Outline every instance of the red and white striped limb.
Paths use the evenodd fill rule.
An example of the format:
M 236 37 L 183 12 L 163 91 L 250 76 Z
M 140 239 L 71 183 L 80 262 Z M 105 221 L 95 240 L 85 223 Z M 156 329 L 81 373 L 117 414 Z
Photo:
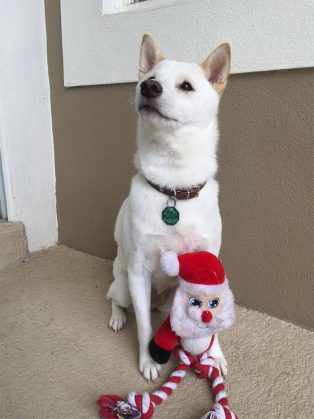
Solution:
M 225 391 L 224 381 L 216 362 L 214 358 L 210 357 L 205 353 L 195 359 L 195 358 L 185 351 L 178 345 L 174 350 L 175 356 L 179 359 L 180 363 L 169 377 L 167 382 L 162 385 L 160 389 L 150 394 L 149 393 L 137 394 L 133 392 L 129 394 L 128 399 L 129 403 L 140 411 L 142 419 L 149 419 L 153 416 L 154 408 L 169 398 L 185 376 L 188 370 L 192 368 L 199 374 L 200 378 L 208 378 L 211 384 L 215 401 L 214 409 L 206 413 L 202 419 L 238 419 L 237 415 L 231 412 L 228 406 L 228 402 L 227 395 Z

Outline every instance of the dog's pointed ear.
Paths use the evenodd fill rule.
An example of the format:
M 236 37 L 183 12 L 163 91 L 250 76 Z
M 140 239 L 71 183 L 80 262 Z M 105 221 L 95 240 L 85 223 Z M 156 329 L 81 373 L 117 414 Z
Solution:
M 150 35 L 146 34 L 143 37 L 142 41 L 140 54 L 139 71 L 139 77 L 140 79 L 148 72 L 159 62 L 165 58 L 160 51 L 159 47 L 155 43 L 154 39 Z
M 207 78 L 214 88 L 219 94 L 222 94 L 226 87 L 230 70 L 230 61 L 231 59 L 230 46 L 228 43 L 224 43 L 214 50 L 201 65 L 201 66 L 204 71 Z

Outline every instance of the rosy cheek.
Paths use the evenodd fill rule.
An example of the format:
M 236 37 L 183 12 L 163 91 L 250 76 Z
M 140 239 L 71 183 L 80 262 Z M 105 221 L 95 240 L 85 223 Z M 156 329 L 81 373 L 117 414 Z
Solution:
M 198 307 L 190 306 L 188 306 L 187 311 L 188 316 L 194 320 L 200 321 L 201 319 L 202 310 Z
M 212 314 L 216 314 L 215 315 L 221 311 L 223 305 L 221 302 L 216 308 L 212 309 L 211 310 Z

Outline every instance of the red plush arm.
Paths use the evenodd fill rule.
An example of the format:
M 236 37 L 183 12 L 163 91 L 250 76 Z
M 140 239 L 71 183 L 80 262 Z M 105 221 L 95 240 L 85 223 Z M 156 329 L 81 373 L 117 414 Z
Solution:
M 149 347 L 150 353 L 153 359 L 158 363 L 163 364 L 167 362 L 170 357 L 177 340 L 177 335 L 171 330 L 170 317 L 169 315 L 167 318 L 158 330 L 154 337 L 150 343 Z
M 164 349 L 171 350 L 173 349 L 176 343 L 177 339 L 176 333 L 171 330 L 170 317 L 169 315 L 164 322 L 158 330 L 155 335 L 154 338 L 155 343 L 160 347 Z

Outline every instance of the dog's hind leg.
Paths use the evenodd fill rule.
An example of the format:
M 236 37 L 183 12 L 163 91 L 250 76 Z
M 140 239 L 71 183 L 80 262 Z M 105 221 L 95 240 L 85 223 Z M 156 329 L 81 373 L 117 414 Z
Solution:
M 112 304 L 112 313 L 109 322 L 109 326 L 112 330 L 116 332 L 124 328 L 126 324 L 126 316 L 125 309 L 129 307 L 131 303 L 131 299 L 129 290 L 127 268 L 125 258 L 122 254 L 121 249 L 118 248 L 118 253 L 116 258 L 113 264 L 113 270 L 114 280 L 109 289 L 107 294 L 107 298 L 111 300 Z

